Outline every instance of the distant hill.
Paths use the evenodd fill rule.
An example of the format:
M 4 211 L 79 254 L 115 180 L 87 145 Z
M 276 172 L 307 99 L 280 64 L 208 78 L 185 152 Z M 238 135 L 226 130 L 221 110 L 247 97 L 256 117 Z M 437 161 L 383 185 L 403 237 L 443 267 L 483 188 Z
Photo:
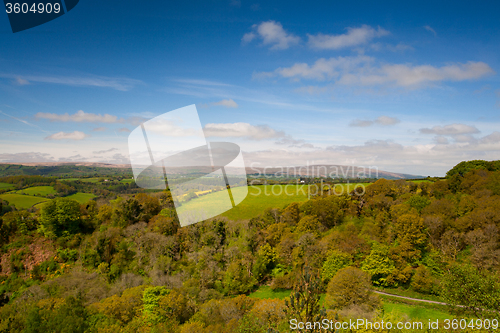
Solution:
M 67 176 L 76 177 L 81 177 L 97 175 L 131 175 L 132 171 L 130 165 L 124 164 L 119 165 L 115 164 L 98 163 L 82 162 L 78 163 L 70 162 L 43 162 L 37 163 L 0 164 L 0 177 L 16 175 L 37 175 L 63 177 Z M 247 174 L 255 176 L 294 177 L 321 177 L 344 178 L 375 178 L 398 179 L 407 179 L 424 178 L 423 176 L 390 172 L 373 168 L 368 168 L 340 165 L 314 165 L 310 166 L 290 166 L 284 167 L 262 168 L 251 167 L 246 169 Z M 179 174 L 185 173 L 188 169 L 178 169 Z
M 36 163 L 0 164 L 0 177 L 19 175 L 36 175 L 58 177 L 81 177 L 103 175 L 115 175 L 132 176 L 132 171 L 130 165 L 124 164 L 119 165 L 114 164 L 83 162 L 64 162 L 60 163 L 54 162 L 42 162 Z M 290 177 L 321 177 L 344 178 L 374 178 L 397 179 L 409 179 L 424 178 L 423 176 L 398 173 L 381 170 L 358 167 L 339 165 L 314 165 L 310 166 L 296 166 L 265 168 L 255 168 L 257 167 L 246 168 L 247 174 L 255 176 Z M 175 173 L 184 174 L 189 172 L 189 168 L 179 168 Z
M 343 178 L 374 178 L 397 179 L 409 179 L 426 178 L 423 176 L 398 173 L 380 170 L 376 168 L 368 168 L 352 166 L 338 165 L 311 165 L 309 166 L 279 167 L 271 168 L 258 168 L 254 167 L 250 168 L 246 168 L 247 174 L 256 176 L 261 175 L 273 176 L 306 177 L 320 177 Z
M 98 175 L 118 175 L 131 176 L 132 172 L 130 165 L 118 165 L 102 163 L 59 163 L 51 162 L 49 163 L 29 163 L 7 164 L 0 164 L 0 177 L 19 175 L 34 175 L 58 177 L 82 177 Z

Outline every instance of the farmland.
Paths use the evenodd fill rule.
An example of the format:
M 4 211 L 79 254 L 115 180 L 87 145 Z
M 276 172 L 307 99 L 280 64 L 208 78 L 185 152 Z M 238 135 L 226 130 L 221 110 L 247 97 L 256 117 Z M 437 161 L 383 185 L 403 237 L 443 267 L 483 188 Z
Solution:
M 5 183 L 0 183 L 0 189 L 9 189 L 15 187 L 11 184 Z
M 45 198 L 33 196 L 24 195 L 20 194 L 2 194 L 4 195 L 0 195 L 0 199 L 7 201 L 18 208 L 25 209 L 29 208 L 36 204 L 46 201 L 51 200 Z
M 30 187 L 22 190 L 16 191 L 16 194 L 20 194 L 38 196 L 45 196 L 51 194 L 55 194 L 56 192 L 52 186 L 37 186 L 33 187 Z
M 307 200 L 307 189 L 308 185 L 264 185 L 260 186 L 248 186 L 248 196 L 242 202 L 232 209 L 220 215 L 234 220 L 241 219 L 249 219 L 260 214 L 267 208 L 283 208 L 293 202 L 302 202 Z M 212 206 L 222 206 L 227 198 L 226 192 L 215 192 L 190 201 L 182 205 L 179 210 L 181 212 L 199 207 L 208 203 Z M 237 187 L 232 189 L 233 197 L 244 195 L 245 187 Z
M 83 193 L 79 192 L 68 196 L 66 197 L 77 201 L 80 203 L 85 203 L 91 200 L 95 197 L 95 195 L 90 193 Z

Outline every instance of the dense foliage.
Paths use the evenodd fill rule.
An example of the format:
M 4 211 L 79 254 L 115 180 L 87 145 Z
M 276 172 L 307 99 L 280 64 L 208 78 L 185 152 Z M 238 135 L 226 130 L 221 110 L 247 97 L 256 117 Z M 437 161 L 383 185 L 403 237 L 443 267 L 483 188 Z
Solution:
M 362 190 L 340 196 L 323 191 L 309 201 L 265 210 L 261 215 L 248 221 L 232 221 L 216 218 L 186 227 L 179 228 L 171 196 L 167 191 L 129 195 L 81 204 L 66 198 L 56 198 L 35 213 L 2 209 L 1 230 L 2 253 L 0 279 L 0 332 L 253 332 L 288 332 L 290 318 L 345 320 L 351 318 L 385 318 L 380 309 L 380 301 L 370 289 L 375 287 L 400 288 L 440 298 L 466 315 L 482 317 L 495 316 L 500 306 L 499 270 L 500 266 L 500 172 L 480 168 L 442 180 L 418 182 L 379 180 Z M 291 290 L 289 299 L 256 299 L 247 295 L 265 284 L 276 290 Z M 319 301 L 324 292 L 326 296 L 323 309 Z

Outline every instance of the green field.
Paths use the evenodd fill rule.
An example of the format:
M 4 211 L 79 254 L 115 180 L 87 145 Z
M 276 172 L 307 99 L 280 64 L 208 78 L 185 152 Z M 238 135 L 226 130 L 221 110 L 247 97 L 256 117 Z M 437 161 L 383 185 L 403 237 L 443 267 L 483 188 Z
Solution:
M 55 194 L 56 192 L 52 186 L 36 186 L 34 187 L 29 187 L 29 188 L 17 191 L 15 192 L 18 194 L 34 195 L 39 196 L 45 196 L 49 194 Z
M 124 183 L 132 183 L 136 180 L 132 179 L 123 179 L 119 182 Z
M 14 185 L 12 184 L 4 183 L 0 183 L 0 189 L 9 189 L 14 187 Z
M 442 319 L 452 319 L 455 317 L 450 314 L 439 309 L 427 307 L 428 306 L 411 305 L 399 303 L 394 303 L 384 300 L 383 304 L 384 312 L 388 313 L 392 312 L 396 314 L 406 314 L 409 318 L 413 320 L 418 319 L 423 321 L 427 321 L 429 319 L 433 321 L 436 319 L 444 320 Z
M 283 208 L 293 202 L 302 202 L 307 200 L 307 185 L 264 185 L 260 186 L 248 186 L 248 194 L 244 200 L 235 207 L 220 215 L 234 220 L 247 219 L 255 217 L 262 213 L 267 208 Z M 202 196 L 183 204 L 177 211 L 180 212 L 191 210 L 195 210 L 199 207 L 208 203 L 213 207 L 226 206 L 227 196 L 226 191 L 221 191 Z M 245 187 L 237 187 L 232 189 L 233 197 L 244 196 Z
M 8 203 L 22 209 L 26 209 L 31 207 L 36 204 L 46 201 L 51 200 L 45 198 L 25 195 L 17 194 L 2 194 L 4 195 L 0 195 L 0 199 L 10 202 Z
M 279 290 L 273 291 L 270 287 L 266 286 L 263 286 L 254 292 L 249 294 L 249 298 L 250 297 L 261 299 L 284 299 L 290 296 L 292 290 Z
M 66 197 L 77 201 L 80 203 L 85 203 L 94 198 L 95 196 L 94 194 L 88 193 L 83 193 L 79 192 L 74 194 L 73 194 Z

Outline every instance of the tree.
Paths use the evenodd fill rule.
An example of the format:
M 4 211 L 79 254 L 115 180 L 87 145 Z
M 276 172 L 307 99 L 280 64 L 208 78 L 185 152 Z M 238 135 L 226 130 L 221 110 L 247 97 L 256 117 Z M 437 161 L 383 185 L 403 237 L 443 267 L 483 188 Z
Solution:
M 320 309 L 321 281 L 318 275 L 311 272 L 307 265 L 303 270 L 299 280 L 289 298 L 285 300 L 285 312 L 290 319 L 297 319 L 298 322 L 309 322 L 320 321 L 325 316 L 325 312 Z M 310 329 L 309 332 L 313 332 Z
M 371 277 L 372 282 L 377 285 L 387 286 L 387 276 L 390 275 L 395 268 L 395 262 L 389 258 L 389 248 L 385 245 L 378 243 L 373 243 L 372 249 L 370 253 L 365 259 L 362 264 L 361 269 L 369 274 Z
M 323 281 L 328 282 L 339 270 L 348 266 L 352 265 L 352 258 L 349 254 L 334 250 L 332 251 L 323 265 L 322 276 Z
M 431 292 L 432 290 L 432 283 L 433 283 L 431 274 L 428 269 L 424 266 L 419 266 L 415 271 L 415 273 L 412 278 L 411 283 L 411 287 L 418 292 L 424 293 L 426 294 Z
M 40 221 L 39 229 L 47 238 L 55 238 L 60 236 L 65 232 L 72 234 L 80 232 L 81 224 L 81 218 L 80 205 L 77 201 L 67 198 L 58 198 L 48 202 L 42 207 L 39 221 Z
M 370 278 L 368 274 L 357 268 L 353 267 L 347 267 L 338 271 L 337 273 L 330 281 L 327 288 L 327 293 L 325 303 L 327 307 L 335 309 L 343 309 L 353 305 L 365 305 L 371 310 L 375 309 L 379 304 L 379 299 L 370 289 Z
M 460 265 L 456 264 L 449 269 L 448 274 L 444 276 L 442 287 L 442 295 L 447 303 L 458 312 L 468 312 L 472 313 L 479 318 L 483 318 L 489 312 L 494 312 L 498 315 L 500 308 L 500 284 L 497 277 L 486 271 L 480 271 L 470 264 Z

